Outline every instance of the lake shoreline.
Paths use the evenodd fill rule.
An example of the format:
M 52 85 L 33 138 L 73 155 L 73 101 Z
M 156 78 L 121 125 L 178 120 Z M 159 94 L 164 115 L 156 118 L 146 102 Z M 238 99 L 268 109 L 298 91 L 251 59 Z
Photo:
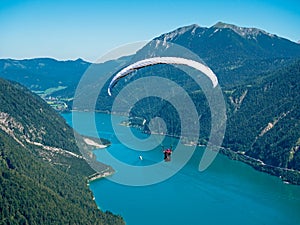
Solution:
M 220 147 L 219 153 L 226 156 L 230 159 L 239 161 L 245 163 L 249 165 L 256 170 L 275 176 L 279 178 L 285 183 L 293 184 L 296 185 L 300 185 L 300 171 L 295 170 L 291 169 L 278 167 L 266 164 L 262 161 L 258 159 L 245 155 L 244 152 L 237 151 L 237 152 L 225 147 Z M 106 111 L 96 110 L 95 113 L 99 113 L 108 114 L 116 116 L 128 116 L 127 114 L 117 113 L 113 113 Z M 126 125 L 140 129 L 141 131 L 146 133 L 147 132 L 143 131 L 141 125 L 135 124 L 129 124 L 131 123 L 127 124 Z M 164 134 L 164 135 L 175 138 L 181 138 L 178 136 L 168 134 Z M 72 113 L 72 111 L 76 112 L 88 112 L 84 110 L 83 111 L 79 110 L 73 110 L 68 113 Z M 197 144 L 197 146 L 206 146 L 205 144 L 203 145 Z
M 297 185 L 300 185 L 300 171 L 295 170 L 291 169 L 278 167 L 266 164 L 262 161 L 259 159 L 254 158 L 246 155 L 242 152 L 236 152 L 232 150 L 227 148 L 221 147 L 219 152 L 223 155 L 227 156 L 227 157 L 232 160 L 236 160 L 245 163 L 249 165 L 256 170 L 270 174 L 279 178 L 285 183 Z
M 88 177 L 88 183 L 90 183 L 99 179 L 107 177 L 112 175 L 116 172 L 115 171 L 112 167 L 108 166 L 107 168 L 100 172 L 97 172 L 93 174 Z

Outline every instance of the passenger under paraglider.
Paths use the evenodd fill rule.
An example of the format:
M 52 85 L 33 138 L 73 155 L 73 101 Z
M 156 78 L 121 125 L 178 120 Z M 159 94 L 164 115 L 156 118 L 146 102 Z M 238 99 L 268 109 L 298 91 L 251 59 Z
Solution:
M 171 157 L 172 151 L 171 149 L 167 149 L 163 151 L 164 155 L 164 159 L 166 162 L 171 161 Z

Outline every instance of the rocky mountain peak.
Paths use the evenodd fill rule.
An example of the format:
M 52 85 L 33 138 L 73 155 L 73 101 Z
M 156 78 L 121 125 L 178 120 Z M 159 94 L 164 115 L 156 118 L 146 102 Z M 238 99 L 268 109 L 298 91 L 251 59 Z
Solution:
M 191 35 L 195 34 L 196 30 L 202 27 L 200 27 L 200 26 L 196 24 L 191 24 L 193 25 L 190 25 L 182 27 L 170 32 L 163 35 L 164 39 L 170 41 L 176 38 L 177 37 L 187 33 L 193 34 Z
M 256 28 L 254 28 L 240 27 L 232 24 L 228 24 L 223 22 L 219 22 L 212 26 L 212 28 L 219 29 L 230 29 L 241 36 L 247 38 L 253 37 L 257 37 L 257 36 L 262 34 L 267 35 L 271 37 L 275 37 L 276 35 L 271 34 L 266 32 L 266 31 Z

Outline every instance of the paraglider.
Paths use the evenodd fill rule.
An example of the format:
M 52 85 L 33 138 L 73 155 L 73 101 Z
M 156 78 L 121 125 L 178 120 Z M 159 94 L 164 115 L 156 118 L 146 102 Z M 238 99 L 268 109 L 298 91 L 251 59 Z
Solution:
M 166 162 L 171 161 L 171 156 L 172 152 L 171 148 L 167 149 L 166 149 L 163 151 L 164 155 L 164 159 Z
M 211 81 L 213 85 L 213 87 L 216 87 L 218 83 L 217 77 L 216 76 L 210 68 L 199 62 L 193 60 L 177 57 L 154 57 L 152 58 L 145 59 L 134 63 L 124 68 L 116 74 L 113 78 L 110 83 L 107 91 L 108 91 L 109 96 L 111 96 L 111 90 L 118 81 L 118 80 L 139 69 L 145 67 L 158 64 L 169 64 L 182 65 L 186 65 L 191 67 L 205 74 Z
M 212 70 L 208 67 L 202 63 L 189 59 L 177 57 L 154 57 L 138 61 L 129 65 L 118 72 L 112 79 L 109 84 L 107 91 L 109 96 L 113 95 L 112 94 L 111 91 L 112 89 L 121 78 L 125 77 L 133 72 L 138 70 L 142 68 L 158 64 L 184 65 L 196 69 L 209 78 L 212 83 L 213 88 L 215 88 L 218 84 L 218 80 L 216 76 Z M 167 162 L 171 161 L 172 148 L 168 148 L 163 150 L 164 158 L 165 162 Z

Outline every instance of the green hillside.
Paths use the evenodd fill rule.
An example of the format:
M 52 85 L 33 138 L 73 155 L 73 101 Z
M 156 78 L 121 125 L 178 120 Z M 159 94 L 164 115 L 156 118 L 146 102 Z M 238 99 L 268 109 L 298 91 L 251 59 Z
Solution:
M 0 193 L 0 224 L 124 224 L 123 219 L 108 212 L 104 213 L 98 209 L 93 199 L 92 194 L 87 185 L 87 176 L 95 173 L 81 156 L 75 141 L 72 130 L 58 114 L 40 98 L 18 84 L 13 84 L 0 78 Z M 103 168 L 108 167 L 102 164 Z
M 289 66 L 273 72 L 267 75 L 265 79 L 261 80 L 257 80 L 250 85 L 238 87 L 231 90 L 227 96 L 230 109 L 229 117 L 224 144 L 228 147 L 235 151 L 243 151 L 247 155 L 262 160 L 264 163 L 284 168 L 300 170 L 300 152 L 298 151 L 300 144 L 300 84 L 299 78 L 300 76 L 300 60 Z

